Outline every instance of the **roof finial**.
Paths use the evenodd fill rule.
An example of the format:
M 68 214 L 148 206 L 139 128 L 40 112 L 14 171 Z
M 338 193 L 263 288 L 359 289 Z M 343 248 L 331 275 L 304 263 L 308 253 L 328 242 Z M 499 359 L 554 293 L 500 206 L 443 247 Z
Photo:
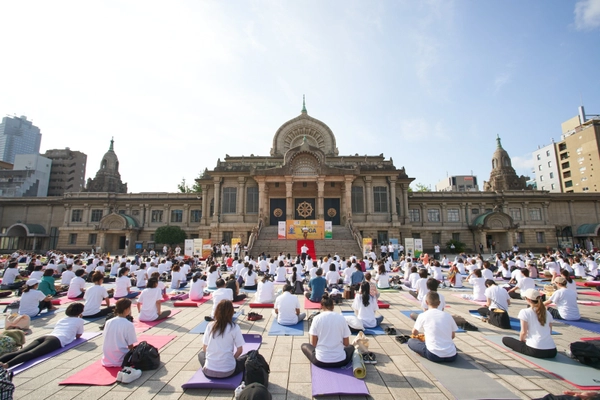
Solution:
M 305 95 L 303 95 L 303 107 L 301 112 L 304 114 L 307 114 L 307 112 L 305 104 Z
M 501 149 L 502 149 L 501 140 L 498 134 L 497 137 L 497 147 Z
M 113 147 L 114 141 L 114 135 L 111 139 L 110 144 L 109 151 L 114 151 L 114 145 Z

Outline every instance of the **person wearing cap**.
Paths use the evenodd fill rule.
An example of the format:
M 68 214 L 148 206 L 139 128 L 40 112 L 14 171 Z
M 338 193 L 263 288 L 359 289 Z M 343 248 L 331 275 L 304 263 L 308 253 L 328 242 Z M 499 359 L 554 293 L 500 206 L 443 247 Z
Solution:
M 306 318 L 306 314 L 300 312 L 300 305 L 298 297 L 292 294 L 294 287 L 287 283 L 283 288 L 283 293 L 275 299 L 274 312 L 277 317 L 277 322 L 281 325 L 289 326 L 294 325 L 302 321 Z
M 564 277 L 560 276 L 553 279 L 558 288 L 547 301 L 543 302 L 546 306 L 552 303 L 556 304 L 556 308 L 550 307 L 548 309 L 554 319 L 573 320 L 578 320 L 581 318 L 577 302 L 577 291 L 567 290 L 567 281 Z
M 519 339 L 511 337 L 503 337 L 502 341 L 504 345 L 519 353 L 538 358 L 554 358 L 557 353 L 556 346 L 551 336 L 553 318 L 541 298 L 539 291 L 532 289 L 528 289 L 523 293 L 522 297 L 526 299 L 529 307 L 520 311 L 517 318 L 521 321 L 521 329 Z
M 23 315 L 27 315 L 30 317 L 36 317 L 43 309 L 48 309 L 49 312 L 58 309 L 51 304 L 52 295 L 46 295 L 39 290 L 38 291 L 39 280 L 35 279 L 28 279 L 23 289 L 23 293 L 21 297 L 18 314 Z

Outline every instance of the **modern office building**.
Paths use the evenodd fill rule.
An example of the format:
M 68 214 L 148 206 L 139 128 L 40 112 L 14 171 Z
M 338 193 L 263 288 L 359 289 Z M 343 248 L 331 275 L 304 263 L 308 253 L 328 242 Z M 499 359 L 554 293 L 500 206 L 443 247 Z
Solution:
M 562 188 L 556 150 L 556 146 L 553 141 L 550 145 L 539 147 L 533 154 L 535 181 L 535 188 L 538 190 L 545 190 L 557 193 L 562 192 Z
M 11 163 L 15 163 L 15 156 L 18 154 L 39 154 L 41 139 L 40 129 L 32 124 L 25 116 L 18 117 L 4 117 L 0 126 L 0 161 Z
M 472 175 L 458 175 L 448 177 L 442 180 L 436 184 L 436 191 L 464 192 L 467 191 L 479 191 L 477 177 Z
M 67 147 L 64 149 L 57 149 L 47 150 L 43 156 L 52 160 L 52 166 L 50 174 L 50 179 L 48 191 L 48 196 L 61 196 L 67 192 L 78 192 L 83 190 L 85 186 L 85 179 L 87 155 L 78 151 L 74 151 Z
M 46 197 L 48 192 L 48 186 L 52 162 L 50 159 L 43 157 L 38 154 L 18 154 L 15 158 L 14 168 L 11 170 L 0 170 L 0 197 Z

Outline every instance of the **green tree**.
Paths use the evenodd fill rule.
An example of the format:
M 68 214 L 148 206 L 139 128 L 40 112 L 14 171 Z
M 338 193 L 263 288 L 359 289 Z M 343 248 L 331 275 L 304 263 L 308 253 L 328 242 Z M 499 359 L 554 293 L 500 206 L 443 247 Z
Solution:
M 179 192 L 182 193 L 192 193 L 192 189 L 186 184 L 186 182 L 185 178 L 182 178 L 182 180 L 177 186 Z
M 155 241 L 160 244 L 166 244 L 170 246 L 177 244 L 184 244 L 186 237 L 186 233 L 179 226 L 173 226 L 168 225 L 157 228 L 155 232 Z
M 465 251 L 466 249 L 466 244 L 462 242 L 454 240 L 449 240 L 446 244 L 446 248 L 452 253 L 461 253 Z M 454 246 L 454 247 L 451 246 L 455 245 Z
M 410 186 L 408 190 L 410 192 L 430 192 L 431 190 L 425 185 L 420 183 L 416 183 L 415 186 L 416 188 L 413 190 Z

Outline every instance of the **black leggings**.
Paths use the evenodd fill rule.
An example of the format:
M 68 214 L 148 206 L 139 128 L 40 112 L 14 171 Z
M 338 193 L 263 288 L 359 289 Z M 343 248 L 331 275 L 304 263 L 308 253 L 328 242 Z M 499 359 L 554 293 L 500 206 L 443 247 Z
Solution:
M 353 353 L 355 348 L 351 345 L 343 347 L 347 358 L 339 362 L 329 363 L 322 362 L 316 359 L 316 351 L 315 347 L 308 343 L 301 344 L 301 349 L 304 354 L 309 360 L 313 364 L 318 367 L 323 368 L 338 368 L 346 366 L 352 359 Z
M 42 356 L 58 349 L 62 347 L 60 340 L 56 337 L 51 335 L 46 335 L 38 338 L 34 340 L 26 347 L 20 350 L 0 356 L 0 362 L 5 363 L 10 367 L 23 363 Z
M 524 342 L 514 338 L 510 337 L 503 337 L 502 341 L 504 345 L 519 353 L 529 356 L 537 358 L 552 358 L 556 357 L 557 353 L 557 349 L 536 349 L 529 346 Z
M 99 310 L 101 311 L 97 313 L 92 315 L 84 316 L 81 318 L 88 319 L 99 318 L 105 316 L 110 313 L 113 312 L 114 312 L 115 306 L 110 306 Z

